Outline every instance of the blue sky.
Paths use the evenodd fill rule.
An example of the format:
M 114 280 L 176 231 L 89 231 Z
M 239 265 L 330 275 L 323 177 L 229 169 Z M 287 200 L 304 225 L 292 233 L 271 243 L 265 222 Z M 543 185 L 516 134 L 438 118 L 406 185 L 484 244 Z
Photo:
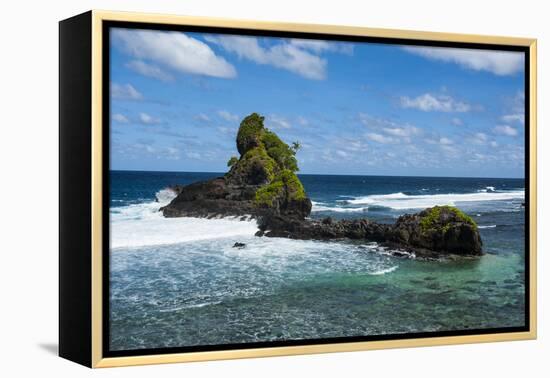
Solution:
M 298 141 L 304 146 L 297 154 L 301 173 L 438 176 L 523 177 L 524 161 L 524 53 L 340 42 L 124 29 L 113 29 L 111 33 L 111 169 L 225 172 L 227 159 L 236 154 L 235 138 L 241 118 L 253 112 L 265 115 L 265 124 L 287 142 Z

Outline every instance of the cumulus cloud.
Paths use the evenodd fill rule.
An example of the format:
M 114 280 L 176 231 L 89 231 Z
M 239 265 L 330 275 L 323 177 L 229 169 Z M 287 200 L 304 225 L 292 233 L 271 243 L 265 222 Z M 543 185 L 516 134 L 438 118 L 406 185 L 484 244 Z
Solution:
M 276 115 L 269 115 L 266 119 L 266 124 L 269 128 L 276 129 L 289 129 L 292 127 L 290 123 L 286 118 Z
M 111 83 L 110 87 L 110 91 L 111 97 L 115 99 L 132 100 L 139 100 L 143 99 L 143 95 L 130 84 L 125 84 Z
M 495 127 L 494 126 L 493 131 L 497 134 L 507 136 L 514 136 L 518 135 L 518 130 L 508 125 L 500 125 Z
M 455 117 L 451 119 L 451 124 L 455 126 L 461 126 L 463 125 L 463 121 L 459 118 L 457 117 Z
M 195 119 L 204 122 L 206 122 L 210 121 L 210 117 L 207 115 L 203 113 L 199 113 L 194 117 Z
M 490 50 L 464 49 L 441 47 L 420 47 L 406 46 L 403 50 L 433 60 L 454 63 L 459 65 L 467 69 L 478 71 L 487 71 L 499 76 L 512 75 L 522 70 L 524 66 L 524 54 L 521 52 L 497 51 Z
M 322 80 L 326 78 L 326 70 L 327 60 L 317 55 L 325 49 L 324 44 L 311 41 L 293 42 L 285 41 L 271 45 L 262 46 L 258 38 L 246 36 L 208 36 L 204 38 L 209 42 L 217 44 L 227 51 L 236 54 L 239 58 L 249 60 L 261 65 L 270 65 L 278 68 L 287 70 L 308 79 L 317 80 Z
M 508 102 L 507 108 L 509 113 L 502 116 L 500 121 L 507 123 L 511 123 L 523 125 L 525 124 L 525 96 L 523 91 L 518 91 L 513 98 L 511 98 Z
M 226 121 L 230 122 L 234 122 L 239 120 L 239 116 L 235 114 L 233 114 L 225 110 L 221 110 L 216 113 L 220 116 L 220 117 Z
M 516 122 L 522 124 L 522 126 L 525 122 L 525 117 L 523 113 L 521 114 L 508 114 L 501 117 L 501 119 L 503 122 L 514 123 Z
M 128 123 L 129 121 L 127 117 L 121 114 L 117 113 L 118 114 L 113 114 L 112 119 L 114 121 L 118 123 Z
M 138 118 L 139 122 L 146 125 L 151 125 L 160 123 L 160 120 L 156 118 L 155 118 L 148 114 L 143 112 L 141 112 L 140 114 L 139 112 Z
M 149 60 L 179 72 L 223 78 L 234 78 L 237 74 L 235 68 L 221 56 L 217 56 L 211 48 L 205 43 L 180 32 L 143 30 L 115 29 L 112 34 L 114 44 L 134 58 L 141 60 Z M 151 66 L 142 67 L 150 73 Z
M 366 135 L 368 139 L 381 143 L 410 143 L 413 137 L 422 134 L 422 130 L 407 123 L 404 124 L 395 122 L 389 119 L 374 117 L 365 113 L 359 113 L 358 116 L 359 122 L 369 129 L 375 132 Z
M 366 136 L 369 140 L 379 143 L 383 144 L 398 143 L 398 139 L 390 137 L 377 133 L 367 133 Z
M 417 128 L 412 126 L 406 126 L 402 127 L 386 127 L 382 129 L 385 133 L 393 136 L 400 137 L 408 137 L 419 134 L 420 132 L 421 131 Z
M 307 126 L 309 125 L 309 121 L 304 117 L 302 116 L 298 116 L 297 119 L 297 123 L 302 126 Z
M 450 96 L 446 95 L 435 95 L 428 93 L 413 98 L 406 96 L 402 96 L 400 99 L 400 103 L 403 108 L 412 108 L 427 112 L 433 111 L 448 112 L 467 112 L 472 109 L 471 105 L 465 102 L 457 100 Z
M 479 145 L 483 145 L 484 144 L 488 141 L 488 137 L 485 133 L 479 132 L 474 134 L 469 139 L 471 143 Z
M 144 76 L 150 77 L 166 82 L 173 80 L 173 76 L 167 73 L 157 66 L 150 64 L 140 60 L 134 60 L 127 63 L 126 67 Z
M 454 141 L 447 137 L 432 136 L 432 137 L 425 139 L 424 141 L 429 144 L 438 145 L 442 147 L 445 146 L 450 146 L 454 144 Z
M 348 158 L 350 154 L 345 151 L 341 150 L 337 150 L 336 153 L 339 156 L 343 158 Z
M 352 55 L 354 51 L 354 47 L 352 43 L 346 42 L 332 42 L 320 40 L 300 39 L 291 39 L 290 43 L 295 46 L 312 51 L 318 54 L 327 51 L 332 52 L 336 52 L 348 55 Z

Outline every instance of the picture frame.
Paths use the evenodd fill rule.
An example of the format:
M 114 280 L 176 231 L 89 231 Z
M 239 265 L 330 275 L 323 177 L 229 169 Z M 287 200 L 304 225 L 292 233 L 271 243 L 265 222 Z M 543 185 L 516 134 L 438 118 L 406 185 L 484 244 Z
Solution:
M 60 22 L 59 51 L 60 202 L 59 257 L 59 356 L 91 368 L 228 359 L 427 346 L 536 339 L 536 272 L 537 176 L 536 39 L 367 28 L 363 27 L 265 22 L 182 16 L 101 11 L 93 10 Z M 111 143 L 110 126 L 112 114 L 110 68 L 113 60 L 110 56 L 112 29 L 117 27 L 132 30 L 142 30 L 258 36 L 269 38 L 294 38 L 306 40 L 347 42 L 372 44 L 517 52 L 523 54 L 524 140 L 525 196 L 521 211 L 525 214 L 524 252 L 525 276 L 523 285 L 525 317 L 524 325 L 516 327 L 368 335 L 272 341 L 268 339 L 251 343 L 232 343 L 201 345 L 110 350 L 109 306 L 110 240 L 109 184 Z

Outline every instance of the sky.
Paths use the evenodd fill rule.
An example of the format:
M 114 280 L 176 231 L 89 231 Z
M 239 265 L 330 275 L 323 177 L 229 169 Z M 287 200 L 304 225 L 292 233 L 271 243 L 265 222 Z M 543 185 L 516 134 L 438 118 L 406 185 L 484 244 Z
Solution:
M 111 32 L 110 49 L 110 84 L 111 170 L 128 170 L 226 172 L 228 158 L 238 154 L 235 143 L 239 123 L 246 115 L 255 112 L 265 116 L 265 125 L 288 143 L 299 141 L 302 147 L 297 154 L 301 174 L 327 174 L 477 177 L 524 177 L 524 53 L 516 52 L 281 38 L 114 28 Z

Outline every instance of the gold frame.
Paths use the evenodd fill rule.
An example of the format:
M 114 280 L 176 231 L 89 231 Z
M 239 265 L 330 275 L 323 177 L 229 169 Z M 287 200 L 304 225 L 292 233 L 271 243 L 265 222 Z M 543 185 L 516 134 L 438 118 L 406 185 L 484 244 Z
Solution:
M 413 347 L 536 339 L 537 320 L 536 291 L 537 198 L 536 99 L 536 59 L 537 39 L 412 31 L 344 26 L 267 22 L 153 14 L 103 11 L 93 10 L 92 15 L 92 179 L 92 250 L 91 256 L 92 276 L 92 367 L 107 367 L 244 358 L 368 350 L 407 347 Z M 102 159 L 103 155 L 102 136 L 102 21 L 121 21 L 162 24 L 221 27 L 273 31 L 303 32 L 342 35 L 379 37 L 435 41 L 509 45 L 528 47 L 530 56 L 530 125 L 530 232 L 529 236 L 530 244 L 530 278 L 530 330 L 525 332 L 474 335 L 342 343 L 248 349 L 182 353 L 102 358 L 102 219 Z

